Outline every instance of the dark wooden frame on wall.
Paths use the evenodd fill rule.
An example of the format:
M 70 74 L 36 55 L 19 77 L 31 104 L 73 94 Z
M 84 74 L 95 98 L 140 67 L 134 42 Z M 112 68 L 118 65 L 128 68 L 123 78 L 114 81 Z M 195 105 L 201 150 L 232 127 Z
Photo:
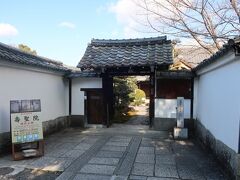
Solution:
M 13 160 L 18 161 L 18 160 L 22 160 L 26 158 L 28 158 L 24 156 L 23 152 L 19 152 L 15 149 L 17 149 L 16 146 L 21 144 L 13 144 L 12 142 L 12 154 Z M 44 155 L 44 140 L 38 140 L 40 141 L 30 142 L 29 142 L 30 144 L 35 143 L 37 143 L 36 155 L 34 156 L 30 156 L 33 157 L 40 157 Z
M 194 80 L 195 74 L 193 72 L 189 71 L 181 70 L 177 70 L 179 71 L 159 71 L 156 76 L 156 79 L 177 79 L 188 80 L 190 83 L 190 102 L 190 119 L 193 119 L 193 114 L 194 94 Z M 156 90 L 157 88 L 157 83 L 156 85 Z M 158 97 L 159 96 L 155 97 L 158 98 Z M 158 95 L 157 92 L 156 94 Z
M 180 96 L 180 97 L 184 97 L 186 99 L 191 99 L 192 95 L 192 90 L 191 92 L 192 86 L 192 80 L 190 79 L 177 79 L 163 78 L 159 78 L 155 81 L 157 82 L 156 87 L 156 98 L 171 99 L 175 99 Z
M 95 91 L 102 92 L 102 93 L 104 97 L 103 88 L 81 88 L 80 91 L 84 91 L 84 121 L 88 123 L 88 107 L 87 109 L 88 105 L 87 96 L 88 92 Z M 102 124 L 104 125 L 107 123 L 104 121 L 105 117 L 105 112 L 103 113 L 104 115 Z

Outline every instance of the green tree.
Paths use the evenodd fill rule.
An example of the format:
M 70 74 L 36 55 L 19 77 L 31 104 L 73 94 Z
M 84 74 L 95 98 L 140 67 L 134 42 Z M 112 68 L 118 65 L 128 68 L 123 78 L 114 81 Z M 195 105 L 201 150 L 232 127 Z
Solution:
M 137 88 L 136 79 L 132 77 L 127 77 L 129 78 L 123 77 L 115 77 L 114 80 L 114 88 L 115 106 L 116 110 L 123 111 L 127 109 L 130 104 L 130 103 L 134 101 L 134 95 L 135 91 Z
M 23 44 L 19 44 L 18 47 L 19 49 L 25 52 L 35 55 L 37 55 L 37 54 L 36 50 L 32 50 L 29 46 Z
M 134 95 L 134 100 L 133 105 L 138 106 L 144 103 L 144 99 L 146 98 L 145 92 L 144 91 L 140 89 L 136 89 Z

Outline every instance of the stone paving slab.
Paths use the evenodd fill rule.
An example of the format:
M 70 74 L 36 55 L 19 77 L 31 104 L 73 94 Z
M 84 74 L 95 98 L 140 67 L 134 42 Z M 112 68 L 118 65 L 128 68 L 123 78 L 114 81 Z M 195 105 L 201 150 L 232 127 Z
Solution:
M 81 141 L 81 143 L 84 143 L 93 144 L 98 141 L 99 138 L 89 137 L 85 137 L 87 138 L 83 138 Z
M 80 173 L 88 173 L 93 174 L 108 175 L 113 175 L 113 173 L 116 167 L 115 166 L 103 165 L 99 165 L 93 164 L 95 165 L 88 164 L 84 166 L 80 171 Z
M 52 152 L 58 148 L 61 144 L 61 143 L 56 140 L 54 141 L 56 142 L 52 142 L 46 143 L 45 141 L 44 148 L 45 154 L 48 154 Z
M 118 142 L 129 143 L 130 142 L 132 138 L 125 138 L 127 137 L 123 138 L 113 137 L 110 139 L 110 142 Z
M 174 141 L 170 139 L 166 139 L 162 140 L 164 139 L 160 139 L 155 141 L 155 146 L 158 147 L 166 146 L 170 147 L 173 142 L 174 144 Z
M 99 158 L 96 157 L 92 158 L 89 162 L 89 164 L 97 164 L 112 165 L 117 165 L 119 161 L 119 158 Z
M 170 144 L 170 142 L 169 141 L 165 141 L 165 139 L 159 138 L 154 138 L 150 137 L 152 138 L 147 138 L 143 137 L 142 142 L 143 143 L 149 143 L 155 146 L 162 145 L 160 146 L 165 146 Z
M 103 146 L 101 150 L 114 151 L 118 151 L 122 152 L 126 151 L 126 147 L 118 146 L 110 146 L 107 145 Z
M 192 163 L 194 164 L 189 165 L 184 164 L 180 165 L 177 166 L 178 170 L 178 171 L 180 178 L 185 179 L 203 180 L 205 179 L 205 178 L 202 171 L 195 165 L 197 164 Z
M 146 147 L 155 147 L 155 144 L 152 142 L 141 142 L 141 146 Z
M 201 169 L 201 170 L 206 178 L 208 180 L 216 180 L 214 179 L 220 180 L 224 180 L 225 178 L 224 174 L 222 173 L 220 169 L 215 166 L 216 167 L 212 167 L 206 166 L 202 168 Z
M 155 166 L 155 176 L 160 177 L 178 178 L 179 178 L 176 166 L 175 165 L 167 164 L 159 164 Z
M 155 165 L 151 164 L 135 163 L 133 167 L 132 173 L 133 175 L 146 176 L 153 176 L 154 174 L 154 166 Z
M 123 156 L 124 152 L 118 151 L 99 151 L 96 156 L 97 157 L 112 158 L 121 158 Z
M 110 139 L 110 141 L 114 139 L 120 139 L 123 140 L 121 139 L 131 141 L 132 137 L 128 136 L 115 135 L 115 136 Z
M 140 149 L 139 147 L 138 153 L 147 154 L 154 154 L 154 147 L 144 147 L 140 146 Z
M 137 154 L 137 156 L 135 162 L 142 163 L 156 164 L 155 163 L 155 155 L 153 154 Z
M 73 180 L 111 180 L 111 176 L 99 175 L 85 174 L 77 174 L 74 178 Z
M 128 176 L 124 176 L 114 175 L 111 177 L 111 180 L 128 180 Z
M 137 153 L 141 140 L 142 139 L 138 137 L 134 137 L 136 138 L 133 138 L 129 147 L 128 148 L 127 152 L 122 160 L 120 164 L 117 168 L 115 172 L 115 174 L 120 175 L 126 176 L 130 175 L 131 170 L 135 159 L 135 157 Z
M 78 143 L 73 143 L 65 142 L 67 143 L 62 143 L 57 146 L 49 153 L 45 154 L 45 156 L 54 157 L 60 157 L 68 151 L 74 148 Z
M 186 155 L 181 155 L 177 154 L 175 157 L 176 163 L 179 164 L 183 165 L 187 165 L 191 166 L 192 164 L 195 165 L 197 164 L 197 162 L 194 157 L 194 156 L 190 154 Z
M 39 158 L 37 158 L 27 159 L 19 161 L 13 161 L 12 156 L 10 155 L 6 155 L 8 156 L 0 157 L 0 167 L 4 167 L 15 166 L 26 166 L 30 164 L 36 160 Z
M 146 176 L 142 176 L 130 175 L 129 180 L 147 180 L 147 177 Z
M 173 154 L 173 151 L 169 148 L 171 147 L 165 146 L 161 146 L 159 147 L 155 147 L 155 154 Z
M 110 138 L 107 136 L 105 137 L 103 137 L 100 139 L 87 151 L 74 161 L 65 171 L 69 172 L 73 172 L 77 173 L 84 165 L 88 163 L 88 162 L 100 149 L 108 140 Z
M 125 142 L 117 141 L 119 142 L 113 141 L 109 141 L 111 142 L 106 143 L 106 145 L 111 146 L 128 146 L 129 144 L 129 142 Z
M 45 166 L 42 170 L 47 171 L 63 171 L 75 160 L 72 158 L 56 158 L 54 162 L 52 162 L 49 166 Z
M 41 169 L 52 164 L 56 159 L 57 158 L 49 157 L 44 157 L 46 156 L 39 158 L 31 163 L 30 162 L 30 166 L 33 168 L 36 168 Z
M 171 178 L 164 178 L 152 177 L 148 177 L 147 180 L 179 180 L 181 179 Z
M 73 148 L 76 149 L 83 150 L 87 150 L 94 144 L 83 143 L 79 143 L 78 145 Z
M 63 157 L 76 158 L 82 155 L 85 151 L 81 150 L 70 150 L 68 151 L 64 154 L 60 157 Z
M 176 155 L 156 155 L 156 164 L 169 164 L 176 165 L 175 156 Z
M 46 139 L 45 154 L 43 157 L 30 159 L 19 161 L 12 161 L 12 156 L 5 156 L 0 158 L 0 167 L 15 167 L 32 169 L 34 168 L 47 171 L 53 171 L 55 172 L 64 171 L 56 180 L 96 179 L 125 180 L 127 177 L 131 180 L 176 180 L 180 179 L 193 180 L 228 180 L 216 161 L 211 154 L 206 154 L 192 141 L 174 141 L 167 137 L 161 138 L 161 133 L 142 128 L 137 128 L 129 131 L 130 126 L 124 127 L 124 131 L 119 127 L 116 131 L 114 128 L 102 129 L 87 129 L 84 133 L 71 130 L 67 130 L 52 136 L 48 139 Z M 144 133 L 140 134 L 142 129 Z
M 75 160 L 72 158 L 60 158 L 46 157 L 42 157 L 34 161 L 28 165 L 29 168 L 33 168 L 40 169 L 48 171 L 63 171 Z
M 204 155 L 199 156 L 193 155 L 192 154 L 191 159 L 194 159 L 195 161 L 196 163 L 197 161 L 198 167 L 202 168 L 207 167 L 218 167 L 218 163 L 214 159 L 213 157 L 210 157 L 207 155 L 204 156 Z M 178 163 L 180 163 L 179 161 Z
M 68 172 L 64 171 L 61 175 L 56 178 L 56 180 L 65 180 L 72 179 L 72 176 L 73 178 L 76 174 L 72 172 Z
M 82 141 L 82 139 L 77 137 L 64 137 L 62 138 L 61 138 L 57 141 L 62 142 L 73 142 L 78 143 Z

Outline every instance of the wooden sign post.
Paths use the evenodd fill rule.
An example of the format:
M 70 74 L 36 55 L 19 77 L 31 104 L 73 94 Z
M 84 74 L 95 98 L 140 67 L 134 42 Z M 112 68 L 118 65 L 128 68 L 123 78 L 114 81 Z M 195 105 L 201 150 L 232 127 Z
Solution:
M 11 133 L 12 147 L 12 151 L 13 159 L 16 160 L 20 160 L 28 157 L 32 157 L 41 156 L 44 154 L 44 150 L 43 131 L 41 117 L 41 104 L 40 100 L 24 100 L 18 101 L 10 101 L 11 123 Z

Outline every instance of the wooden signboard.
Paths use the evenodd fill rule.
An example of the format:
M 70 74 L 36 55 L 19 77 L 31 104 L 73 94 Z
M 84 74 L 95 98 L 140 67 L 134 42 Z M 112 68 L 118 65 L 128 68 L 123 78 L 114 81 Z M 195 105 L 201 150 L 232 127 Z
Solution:
M 44 154 L 43 137 L 43 132 L 41 116 L 41 104 L 40 100 L 18 100 L 16 101 L 10 101 L 11 123 L 11 129 L 12 149 L 13 159 L 16 160 L 20 160 L 26 157 L 37 156 L 41 156 Z

